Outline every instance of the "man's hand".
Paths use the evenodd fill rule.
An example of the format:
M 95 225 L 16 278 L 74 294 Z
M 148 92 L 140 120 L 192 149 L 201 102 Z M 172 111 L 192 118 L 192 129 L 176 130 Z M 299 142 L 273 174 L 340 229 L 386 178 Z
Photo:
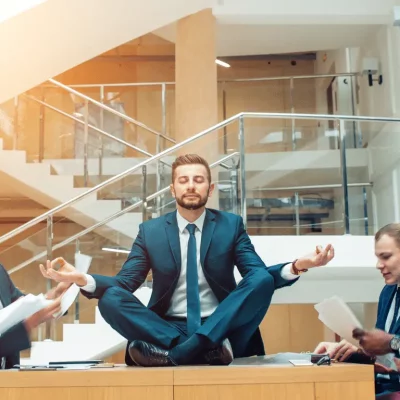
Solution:
M 321 342 L 316 348 L 313 353 L 318 354 L 329 354 L 330 358 L 336 361 L 342 362 L 349 358 L 353 353 L 357 352 L 358 348 L 345 340 L 343 340 L 339 343 L 333 342 Z
M 61 299 L 59 298 L 50 304 L 50 305 L 34 314 L 25 320 L 25 326 L 27 331 L 30 332 L 42 323 L 50 320 L 54 319 L 54 315 L 60 314 L 61 308 Z
M 47 292 L 45 296 L 47 300 L 48 299 L 55 299 L 60 297 L 71 287 L 73 283 L 60 282 L 54 287 Z
M 40 264 L 40 269 L 43 276 L 48 279 L 51 279 L 57 282 L 61 282 L 65 284 L 71 284 L 75 283 L 79 286 L 84 286 L 87 284 L 87 280 L 84 274 L 77 271 L 74 266 L 68 263 L 61 257 L 51 261 L 47 260 L 46 265 Z M 62 290 L 66 288 L 63 286 L 57 290 Z M 59 266 L 58 271 L 55 267 Z
M 361 329 L 357 328 L 353 330 L 353 337 L 359 341 L 361 347 L 367 354 L 372 356 L 381 355 L 387 354 L 392 352 L 390 345 L 390 342 L 394 335 L 386 333 L 385 331 L 376 329 L 369 331 L 365 331 Z
M 300 270 L 323 266 L 329 263 L 334 257 L 334 250 L 333 246 L 329 243 L 324 250 L 321 246 L 317 246 L 314 252 L 300 258 L 296 262 L 296 269 Z

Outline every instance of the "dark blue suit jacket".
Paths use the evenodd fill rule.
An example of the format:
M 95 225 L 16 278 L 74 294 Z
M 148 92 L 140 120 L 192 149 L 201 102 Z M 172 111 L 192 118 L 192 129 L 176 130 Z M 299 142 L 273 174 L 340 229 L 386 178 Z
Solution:
M 377 329 L 385 330 L 386 321 L 392 302 L 397 290 L 397 285 L 385 285 L 381 292 L 379 299 L 378 306 L 376 326 Z M 393 333 L 399 335 L 400 333 L 400 319 L 398 319 L 394 329 Z
M 10 368 L 14 365 L 19 363 L 19 353 L 20 351 L 30 347 L 30 342 L 28 334 L 23 323 L 21 323 L 6 331 L 0 338 L 0 357 L 6 357 L 6 368 Z M 15 286 L 11 280 L 7 272 L 0 263 L 0 297 L 3 307 L 6 307 L 23 295 Z
M 158 218 L 144 222 L 139 227 L 139 232 L 129 255 L 120 272 L 115 277 L 109 277 L 98 275 L 93 275 L 96 282 L 96 289 L 94 293 L 82 292 L 87 298 L 100 298 L 107 289 L 113 286 L 118 286 L 131 292 L 135 291 L 145 280 L 150 269 L 152 270 L 153 288 L 148 307 L 162 317 L 166 314 L 180 274 L 181 264 L 181 259 L 179 233 L 175 211 Z M 265 264 L 257 254 L 244 227 L 242 218 L 237 215 L 207 208 L 202 234 L 200 254 L 200 260 L 206 280 L 220 303 L 237 287 L 234 275 L 235 264 L 243 277 L 254 268 L 266 268 Z M 281 277 L 281 269 L 286 264 L 280 264 L 267 268 L 274 279 L 276 289 L 293 284 L 296 280 L 287 281 Z

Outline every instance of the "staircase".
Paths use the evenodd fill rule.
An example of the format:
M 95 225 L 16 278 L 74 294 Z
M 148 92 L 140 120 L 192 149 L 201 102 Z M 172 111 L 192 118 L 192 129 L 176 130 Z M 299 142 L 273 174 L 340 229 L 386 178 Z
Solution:
M 83 160 L 63 160 L 55 161 L 56 171 L 62 171 L 62 167 L 75 166 L 67 169 L 69 174 L 52 175 L 52 161 L 48 160 L 43 163 L 27 163 L 26 158 L 26 152 L 17 150 L 4 150 L 2 141 L 0 138 L 0 180 L 10 186 L 27 197 L 51 209 L 85 192 L 89 189 L 84 187 L 78 188 L 74 186 L 74 174 L 82 174 L 83 168 Z M 122 209 L 122 200 L 99 200 L 96 192 L 73 205 L 66 210 L 64 216 L 84 227 L 90 227 Z M 107 227 L 118 234 L 122 242 L 132 243 L 132 239 L 136 236 L 139 224 L 142 220 L 142 214 L 138 212 L 129 212 L 108 223 Z M 104 160 L 107 172 L 117 174 L 137 164 L 139 160 L 131 158 L 119 159 Z M 95 175 L 98 162 L 97 158 L 88 161 L 89 175 Z M 149 167 L 149 174 L 155 173 L 154 168 Z M 133 173 L 140 177 L 141 171 Z M 103 230 L 106 232 L 111 230 Z
M 210 0 L 179 0 L 161 1 L 154 0 L 144 1 L 110 0 L 45 0 L 33 7 L 27 7 L 25 11 L 8 14 L 9 18 L 0 22 L 0 52 L 7 55 L 7 61 L 3 63 L 0 71 L 1 103 L 57 75 L 118 46 L 186 16 L 212 6 L 214 2 Z

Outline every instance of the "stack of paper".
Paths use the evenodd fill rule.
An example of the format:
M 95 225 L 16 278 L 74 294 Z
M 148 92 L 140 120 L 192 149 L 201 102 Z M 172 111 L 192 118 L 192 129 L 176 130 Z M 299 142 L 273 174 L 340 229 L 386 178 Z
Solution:
M 15 325 L 23 321 L 27 318 L 44 308 L 51 304 L 52 300 L 46 300 L 43 294 L 41 294 L 36 296 L 32 294 L 27 295 L 22 297 L 13 303 L 6 307 L 0 310 L 0 336 L 9 329 Z

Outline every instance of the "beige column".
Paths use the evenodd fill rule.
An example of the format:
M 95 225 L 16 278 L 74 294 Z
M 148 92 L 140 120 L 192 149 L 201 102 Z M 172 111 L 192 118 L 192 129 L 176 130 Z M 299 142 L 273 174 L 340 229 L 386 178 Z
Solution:
M 175 138 L 179 142 L 218 123 L 217 71 L 217 67 L 215 63 L 216 55 L 216 21 L 210 8 L 179 20 L 177 24 L 176 51 L 176 81 L 175 104 L 176 109 L 175 120 Z M 218 132 L 193 145 L 185 147 L 181 153 L 195 152 L 207 158 L 210 163 L 217 160 L 218 148 Z

